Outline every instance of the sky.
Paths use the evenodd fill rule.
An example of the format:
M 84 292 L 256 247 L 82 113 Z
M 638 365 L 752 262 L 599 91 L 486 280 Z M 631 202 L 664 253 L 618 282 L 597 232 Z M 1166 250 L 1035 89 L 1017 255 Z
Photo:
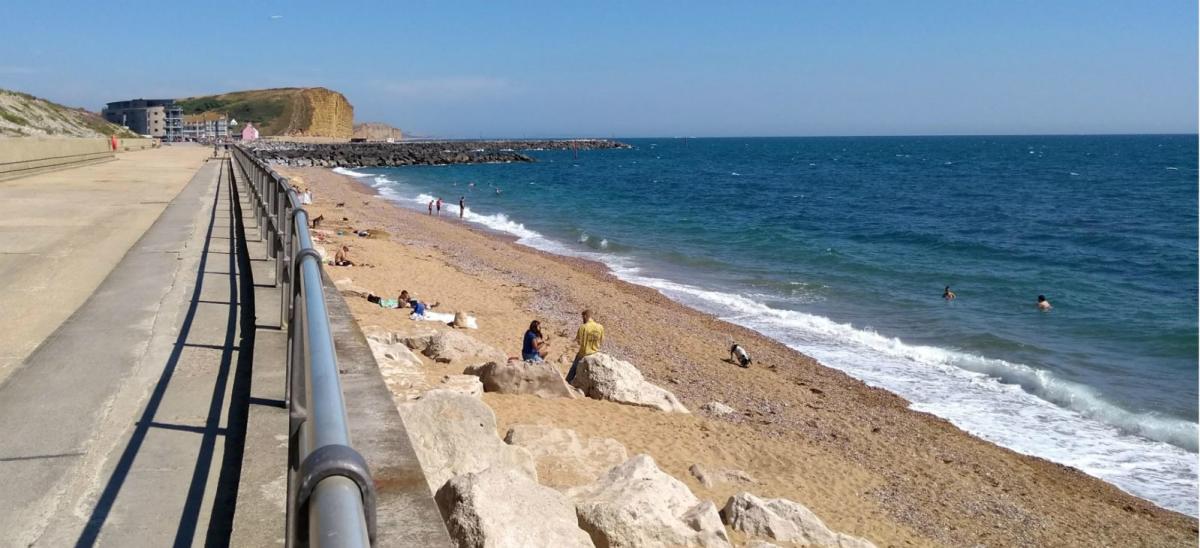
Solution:
M 174 98 L 264 87 L 323 86 L 342 92 L 355 107 L 355 120 L 389 123 L 413 134 L 442 137 L 898 135 L 961 134 L 1195 133 L 1197 129 L 1197 1 L 1119 1 L 805 0 L 740 2 L 561 2 L 314 2 L 295 0 L 132 2 L 7 0 L 0 17 L 0 86 L 97 111 L 107 102 L 132 98 Z

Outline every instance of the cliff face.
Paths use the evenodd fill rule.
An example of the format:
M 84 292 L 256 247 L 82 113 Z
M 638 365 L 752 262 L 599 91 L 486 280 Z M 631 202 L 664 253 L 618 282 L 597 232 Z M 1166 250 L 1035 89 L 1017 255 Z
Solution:
M 341 93 L 324 88 L 278 88 L 274 89 L 243 91 L 182 99 L 178 101 L 185 114 L 218 113 L 227 114 L 241 123 L 253 122 L 263 136 L 292 136 L 342 138 L 350 138 L 353 131 L 353 107 Z
M 362 123 L 353 125 L 353 138 L 371 141 L 402 140 L 403 134 L 400 129 L 383 123 Z

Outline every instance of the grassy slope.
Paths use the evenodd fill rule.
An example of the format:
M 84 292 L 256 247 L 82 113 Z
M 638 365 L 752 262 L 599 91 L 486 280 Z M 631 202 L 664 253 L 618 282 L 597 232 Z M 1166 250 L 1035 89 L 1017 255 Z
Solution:
M 70 108 L 26 93 L 0 89 L 0 96 L 3 96 L 5 106 L 0 105 L 0 122 L 0 135 L 9 136 L 45 135 L 57 136 L 96 137 L 114 135 L 124 138 L 138 137 L 126 128 L 107 122 L 98 114 L 81 109 Z
M 302 95 L 303 88 L 280 88 L 274 89 L 234 92 L 216 95 L 186 98 L 178 101 L 185 115 L 213 112 L 228 114 L 240 123 L 253 122 L 263 135 L 283 135 L 295 130 L 306 128 L 311 117 L 311 107 Z

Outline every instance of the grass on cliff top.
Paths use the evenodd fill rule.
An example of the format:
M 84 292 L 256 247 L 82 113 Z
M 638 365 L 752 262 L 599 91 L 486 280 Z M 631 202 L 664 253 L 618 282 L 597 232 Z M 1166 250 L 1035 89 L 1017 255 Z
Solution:
M 247 122 L 253 122 L 262 135 L 285 135 L 291 132 L 305 129 L 311 120 L 311 107 L 303 94 L 305 88 L 280 88 L 274 89 L 245 91 L 181 99 L 176 102 L 186 115 L 214 112 L 228 115 L 243 125 Z
M 99 114 L 80 109 L 68 107 L 27 93 L 0 88 L 0 94 L 15 96 L 23 101 L 17 101 L 26 116 L 34 116 L 39 110 L 49 117 L 56 118 L 66 124 L 88 129 L 104 136 L 115 135 L 122 138 L 131 138 L 139 136 L 126 128 L 106 121 Z M 9 110 L 0 109 L 0 117 L 10 122 L 26 128 L 34 128 L 36 124 L 27 118 Z M 47 128 L 37 128 L 52 134 Z

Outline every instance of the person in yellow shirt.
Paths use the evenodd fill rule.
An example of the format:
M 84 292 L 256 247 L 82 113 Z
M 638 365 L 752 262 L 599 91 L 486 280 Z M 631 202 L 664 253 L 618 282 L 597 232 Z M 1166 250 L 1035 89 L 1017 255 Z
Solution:
M 592 320 L 590 310 L 585 310 L 581 313 L 583 324 L 578 328 L 576 341 L 579 345 L 579 349 L 570 369 L 566 377 L 568 383 L 572 382 L 576 374 L 579 362 L 583 358 L 594 353 L 598 352 L 604 337 L 604 329 L 602 325 Z

